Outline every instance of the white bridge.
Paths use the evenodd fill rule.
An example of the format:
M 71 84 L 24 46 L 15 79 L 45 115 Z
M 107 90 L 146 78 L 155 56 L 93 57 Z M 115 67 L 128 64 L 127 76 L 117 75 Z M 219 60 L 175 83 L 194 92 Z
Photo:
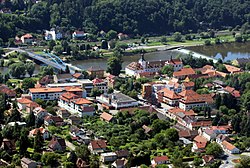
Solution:
M 70 64 L 68 64 L 64 62 L 57 56 L 53 54 L 49 53 L 45 53 L 41 55 L 40 54 L 36 54 L 32 52 L 28 51 L 18 48 L 8 48 L 8 49 L 19 52 L 23 52 L 27 53 L 29 57 L 37 60 L 45 64 L 53 67 L 59 70 L 61 70 L 65 71 L 67 66 L 69 67 L 71 73 L 74 73 L 76 70 L 80 72 L 81 71 L 82 71 L 81 69 L 77 67 Z

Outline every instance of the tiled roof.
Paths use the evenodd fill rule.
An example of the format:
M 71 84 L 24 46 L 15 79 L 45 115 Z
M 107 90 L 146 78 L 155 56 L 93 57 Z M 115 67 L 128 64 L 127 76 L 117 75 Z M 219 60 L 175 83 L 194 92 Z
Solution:
M 80 87 L 72 86 L 67 86 L 69 87 L 65 87 L 65 90 L 69 92 L 80 92 L 84 90 Z
M 75 99 L 71 101 L 78 105 L 87 104 L 92 104 L 92 102 L 84 98 L 77 98 L 79 99 Z
M 212 125 L 212 121 L 196 121 L 198 122 L 193 122 L 190 124 L 194 127 L 202 127 L 211 126 Z
M 27 104 L 27 107 L 34 108 L 41 106 L 35 102 L 30 102 L 32 103 Z
M 47 93 L 58 92 L 62 92 L 62 88 L 31 88 L 28 90 L 32 93 Z
M 94 85 L 101 83 L 105 82 L 104 81 L 103 79 L 95 78 L 96 79 L 92 80 Z
M 81 77 L 82 75 L 82 73 L 75 73 L 72 75 L 74 78 L 78 78 L 77 79 Z
M 32 101 L 26 98 L 20 98 L 22 99 L 17 99 L 17 102 L 23 104 L 27 104 L 32 103 Z
M 165 62 L 169 63 L 167 64 L 173 65 L 182 64 L 182 63 L 181 59 L 171 59 Z
M 211 65 L 207 65 L 203 66 L 204 69 L 208 69 L 213 70 L 215 68 Z
M 240 72 L 241 70 L 241 69 L 231 65 L 224 64 L 224 65 L 226 68 L 228 72 L 233 73 Z
M 205 137 L 199 135 L 195 137 L 194 140 L 196 142 L 206 142 L 207 144 L 207 141 Z
M 195 70 L 194 72 L 193 68 L 184 68 L 179 71 L 174 72 L 173 75 L 174 77 L 185 76 L 191 75 L 195 74 Z
M 34 37 L 30 34 L 26 34 L 21 37 L 25 38 L 32 38 Z
M 72 99 L 78 98 L 80 97 L 72 93 L 68 92 L 65 93 L 63 93 L 60 97 L 60 99 L 62 99 L 66 101 L 70 101 Z
M 38 132 L 39 131 L 41 132 L 39 133 L 43 133 L 42 134 L 46 132 L 47 130 L 42 127 L 38 128 L 36 128 L 30 131 L 30 132 L 32 135 L 36 135 Z
M 208 142 L 196 142 L 196 145 L 198 149 L 204 149 L 206 147 L 207 143 Z
M 112 121 L 110 120 L 114 117 L 113 116 L 105 112 L 103 112 L 100 116 L 101 118 L 107 121 Z
M 213 161 L 214 160 L 214 156 L 212 155 L 205 155 L 201 157 L 203 158 L 203 160 L 207 163 L 209 163 Z
M 194 85 L 194 82 L 190 81 L 191 82 L 183 82 L 182 84 L 186 87 L 194 87 L 195 83 Z
M 230 143 L 225 140 L 222 142 L 223 147 L 231 151 L 232 150 L 236 148 L 233 144 Z
M 156 163 L 166 161 L 168 161 L 170 159 L 166 156 L 158 156 L 154 158 L 154 160 Z
M 93 150 L 98 149 L 105 149 L 107 146 L 106 142 L 103 140 L 94 140 L 90 142 L 91 146 L 92 146 Z
M 173 91 L 170 90 L 166 88 L 163 89 L 157 92 L 162 93 L 163 93 L 163 96 L 168 98 L 171 99 L 177 99 L 182 98 L 180 96 Z

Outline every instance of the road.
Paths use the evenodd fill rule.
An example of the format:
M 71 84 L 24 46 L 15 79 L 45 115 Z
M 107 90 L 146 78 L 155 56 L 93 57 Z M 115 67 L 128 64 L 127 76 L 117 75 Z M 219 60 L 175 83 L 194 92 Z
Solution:
M 227 152 L 225 152 L 228 156 L 226 160 L 222 162 L 224 163 L 220 165 L 220 168 L 234 168 L 236 164 L 231 161 L 233 160 L 241 158 L 240 157 L 240 155 L 234 155 Z M 227 162 L 229 163 L 226 163 Z

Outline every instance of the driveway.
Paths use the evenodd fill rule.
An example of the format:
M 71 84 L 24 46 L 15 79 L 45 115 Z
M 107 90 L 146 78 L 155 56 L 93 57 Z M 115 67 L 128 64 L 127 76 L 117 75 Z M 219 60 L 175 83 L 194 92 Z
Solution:
M 222 162 L 224 163 L 219 167 L 222 168 L 234 168 L 236 164 L 231 161 L 233 160 L 241 158 L 240 157 L 240 155 L 234 155 L 227 152 L 224 153 L 228 155 L 227 160 L 226 160 Z M 226 165 L 226 161 L 228 162 Z

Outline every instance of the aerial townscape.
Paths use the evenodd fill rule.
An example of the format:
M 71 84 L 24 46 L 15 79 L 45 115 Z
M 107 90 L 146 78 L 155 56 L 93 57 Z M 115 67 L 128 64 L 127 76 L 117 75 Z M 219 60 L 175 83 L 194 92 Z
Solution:
M 250 1 L 222 0 L 196 0 L 77 0 L 73 1 L 67 0 L 0 0 L 0 168 L 148 168 L 250 168 L 250 5 Z

